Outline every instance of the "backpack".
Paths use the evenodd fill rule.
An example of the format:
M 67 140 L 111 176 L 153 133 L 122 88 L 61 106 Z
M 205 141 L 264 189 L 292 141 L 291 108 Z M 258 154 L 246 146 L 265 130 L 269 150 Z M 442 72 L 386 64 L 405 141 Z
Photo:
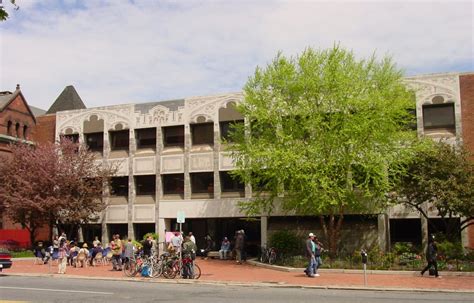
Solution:
M 146 265 L 145 264 L 142 268 L 141 275 L 144 277 L 149 277 L 150 275 L 150 267 Z

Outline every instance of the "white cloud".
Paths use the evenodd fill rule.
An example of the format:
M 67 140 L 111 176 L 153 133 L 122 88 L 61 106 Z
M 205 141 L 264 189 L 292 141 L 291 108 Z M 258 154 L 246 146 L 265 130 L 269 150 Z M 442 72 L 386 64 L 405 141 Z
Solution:
M 0 90 L 13 89 L 16 83 L 21 83 L 23 92 L 30 104 L 47 109 L 66 85 L 73 83 L 88 107 L 120 103 L 143 102 L 240 90 L 257 65 L 264 65 L 274 57 L 278 50 L 290 55 L 299 53 L 306 47 L 329 47 L 336 41 L 345 47 L 353 49 L 358 56 L 368 56 L 376 49 L 379 55 L 392 54 L 401 67 L 412 73 L 453 71 L 460 68 L 473 70 L 473 6 L 471 2 L 396 2 L 316 1 L 210 2 L 118 1 L 105 0 L 99 1 L 46 0 L 42 1 L 20 3 L 21 9 L 13 14 L 1 34 L 1 65 Z

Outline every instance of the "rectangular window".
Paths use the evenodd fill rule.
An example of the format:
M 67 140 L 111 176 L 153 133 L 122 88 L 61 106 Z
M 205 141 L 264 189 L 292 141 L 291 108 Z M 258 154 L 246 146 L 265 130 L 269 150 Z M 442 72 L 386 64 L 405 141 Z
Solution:
M 135 130 L 137 149 L 150 148 L 156 148 L 156 128 L 146 128 L 144 129 L 139 129 Z
M 163 134 L 163 139 L 164 147 L 170 147 L 175 146 L 184 147 L 184 124 L 179 126 L 164 127 L 162 128 Z
M 245 188 L 244 183 L 239 180 L 238 179 L 233 177 L 228 171 L 221 171 L 220 173 L 221 191 L 224 192 L 244 192 Z
M 165 195 L 180 195 L 184 196 L 184 174 L 164 174 L 166 175 L 162 175 L 163 193 Z
M 220 125 L 221 139 L 230 142 L 232 141 L 230 137 L 230 133 L 232 133 L 234 129 L 234 125 L 242 124 L 245 122 L 242 120 L 237 120 L 235 121 L 228 121 L 220 122 Z
M 191 124 L 192 145 L 213 145 L 214 141 L 214 136 L 213 123 L 203 123 L 199 124 Z
M 454 104 L 452 103 L 447 104 L 427 105 L 423 106 L 423 123 L 424 129 L 444 129 L 455 130 L 455 125 Z
M 103 151 L 103 133 L 102 132 L 98 133 L 94 133 L 84 134 L 86 143 L 90 151 L 94 152 L 98 152 L 102 153 Z
M 111 188 L 110 192 L 111 196 L 128 196 L 128 177 L 112 177 L 111 180 Z
M 156 176 L 154 175 L 149 175 L 145 176 L 135 176 L 136 195 L 155 195 L 156 187 Z
M 201 173 L 192 173 L 190 174 L 191 180 L 191 188 L 192 194 L 204 194 L 204 193 L 209 195 L 209 197 L 213 197 L 214 189 L 214 173 L 212 172 L 205 172 Z
M 111 146 L 111 150 L 128 150 L 129 148 L 129 130 L 123 130 L 119 131 L 116 131 L 110 132 Z

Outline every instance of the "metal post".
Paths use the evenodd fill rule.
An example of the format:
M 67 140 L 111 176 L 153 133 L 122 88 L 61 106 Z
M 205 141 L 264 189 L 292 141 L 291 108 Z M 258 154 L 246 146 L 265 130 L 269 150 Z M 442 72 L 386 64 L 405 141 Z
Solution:
M 183 276 L 183 271 L 182 254 L 182 242 L 181 245 L 179 249 L 179 259 L 180 277 L 178 278 L 182 278 Z M 179 223 L 180 235 L 181 238 L 182 236 L 182 223 Z
M 364 272 L 364 286 L 367 286 L 367 276 L 366 269 L 366 265 L 364 262 L 363 266 Z

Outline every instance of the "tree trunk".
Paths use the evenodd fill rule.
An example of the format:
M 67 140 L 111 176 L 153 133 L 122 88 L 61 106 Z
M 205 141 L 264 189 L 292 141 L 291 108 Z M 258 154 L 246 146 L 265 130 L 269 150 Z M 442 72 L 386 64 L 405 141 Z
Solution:
M 343 220 L 343 214 L 341 211 L 338 215 L 332 214 L 326 216 L 320 216 L 320 220 L 323 231 L 324 236 L 327 241 L 327 246 L 329 253 L 330 258 L 335 258 L 337 255 L 339 249 L 338 245 L 340 238 Z

